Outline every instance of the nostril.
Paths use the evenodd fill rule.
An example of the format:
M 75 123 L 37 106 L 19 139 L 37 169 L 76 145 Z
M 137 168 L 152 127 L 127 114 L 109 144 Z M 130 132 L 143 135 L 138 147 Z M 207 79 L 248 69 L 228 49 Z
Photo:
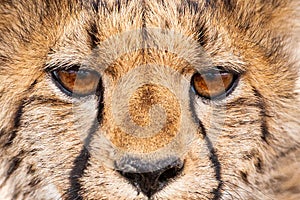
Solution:
M 149 197 L 153 196 L 152 195 L 160 190 L 167 185 L 170 181 L 171 180 L 176 178 L 182 171 L 184 167 L 184 163 L 179 160 L 176 160 L 176 161 L 169 165 L 161 169 L 155 171 L 149 172 L 137 173 L 121 171 L 117 171 L 125 178 L 135 187 Z
M 137 173 L 133 173 L 118 171 L 121 175 L 131 182 L 133 183 L 134 182 L 140 182 L 142 178 L 142 175 Z
M 158 177 L 158 181 L 161 182 L 167 182 L 171 179 L 172 179 L 176 177 L 182 172 L 183 168 L 183 164 L 178 164 L 175 166 L 170 168 L 165 171 Z

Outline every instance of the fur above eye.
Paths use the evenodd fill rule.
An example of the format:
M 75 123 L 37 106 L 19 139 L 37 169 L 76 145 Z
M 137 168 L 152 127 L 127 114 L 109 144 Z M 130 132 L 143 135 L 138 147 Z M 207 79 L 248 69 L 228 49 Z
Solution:
M 211 70 L 205 71 L 201 73 L 197 73 L 192 76 L 191 85 L 194 92 L 201 97 L 208 99 L 214 100 L 215 99 L 220 99 L 224 98 L 230 94 L 236 86 L 238 81 L 238 74 L 230 71 L 217 69 L 215 69 Z
M 73 68 L 65 69 L 59 69 L 52 72 L 52 77 L 53 75 L 54 80 L 60 89 L 65 93 L 70 96 L 72 95 L 77 96 L 85 96 L 93 94 L 96 90 L 100 79 L 100 77 L 99 73 L 93 70 L 83 70 L 78 68 L 80 67 L 71 67 Z

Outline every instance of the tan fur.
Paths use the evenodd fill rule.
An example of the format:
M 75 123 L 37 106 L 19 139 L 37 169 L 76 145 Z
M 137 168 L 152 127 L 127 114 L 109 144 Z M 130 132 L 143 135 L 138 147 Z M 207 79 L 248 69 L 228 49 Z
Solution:
M 280 199 L 293 200 L 300 199 L 300 55 L 300 5 L 298 0 L 247 1 L 243 0 L 156 0 L 104 1 L 56 0 L 8 1 L 0 0 L 0 196 L 0 200 L 23 199 L 223 199 Z M 173 179 L 162 189 L 149 198 L 118 173 L 117 164 L 129 157 L 134 157 L 151 164 L 147 170 L 156 170 L 164 166 L 157 166 L 159 161 L 176 157 L 184 161 L 183 173 Z M 95 95 L 79 98 L 67 96 L 55 84 L 48 71 L 78 65 L 100 73 L 103 84 L 103 110 L 99 121 L 99 97 Z M 191 91 L 191 78 L 195 72 L 206 70 L 220 65 L 241 74 L 237 87 L 227 98 L 215 101 L 203 100 Z

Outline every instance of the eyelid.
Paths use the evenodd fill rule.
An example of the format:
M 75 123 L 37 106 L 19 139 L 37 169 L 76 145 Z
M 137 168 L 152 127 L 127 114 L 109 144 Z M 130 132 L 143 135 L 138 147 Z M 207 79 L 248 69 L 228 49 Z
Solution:
M 45 65 L 45 71 L 49 73 L 59 70 L 68 70 L 72 68 L 77 68 L 79 70 L 93 71 L 95 70 L 91 68 L 79 63 L 62 63 L 58 62 L 60 63 L 49 63 Z
M 221 73 L 225 73 L 240 74 L 244 73 L 244 71 L 237 70 L 235 69 L 230 68 L 232 67 L 220 66 L 215 66 L 213 67 L 209 67 L 206 69 L 197 70 L 197 72 L 201 74 L 217 72 Z

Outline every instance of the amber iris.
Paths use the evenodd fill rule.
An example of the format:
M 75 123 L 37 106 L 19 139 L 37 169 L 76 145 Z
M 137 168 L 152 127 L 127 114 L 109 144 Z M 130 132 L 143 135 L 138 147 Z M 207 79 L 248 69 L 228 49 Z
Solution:
M 61 87 L 63 91 L 69 95 L 73 95 L 84 96 L 89 95 L 95 93 L 96 90 L 99 82 L 100 76 L 96 71 L 86 70 L 80 70 L 76 68 L 75 69 L 59 70 L 53 71 L 54 77 Z
M 235 85 L 235 83 L 237 79 L 237 75 L 234 73 L 228 71 L 210 70 L 210 71 L 199 73 L 194 74 L 192 78 L 192 86 L 195 92 L 200 96 L 207 99 L 213 99 L 225 97 L 231 92 Z

